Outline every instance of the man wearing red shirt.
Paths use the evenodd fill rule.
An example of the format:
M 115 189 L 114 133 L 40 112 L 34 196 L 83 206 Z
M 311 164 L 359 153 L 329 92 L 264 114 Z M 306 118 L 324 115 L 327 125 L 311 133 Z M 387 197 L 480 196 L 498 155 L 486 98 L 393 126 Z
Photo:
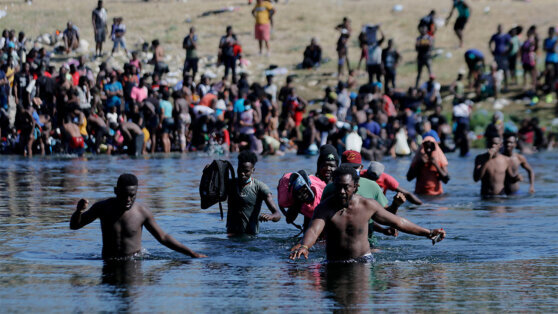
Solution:
M 412 193 L 399 186 L 399 182 L 394 178 L 390 175 L 384 172 L 385 166 L 377 161 L 371 161 L 366 171 L 361 171 L 361 176 L 372 180 L 376 182 L 383 190 L 384 194 L 389 190 L 403 193 L 410 202 L 417 205 L 422 205 L 422 201 L 418 197 Z

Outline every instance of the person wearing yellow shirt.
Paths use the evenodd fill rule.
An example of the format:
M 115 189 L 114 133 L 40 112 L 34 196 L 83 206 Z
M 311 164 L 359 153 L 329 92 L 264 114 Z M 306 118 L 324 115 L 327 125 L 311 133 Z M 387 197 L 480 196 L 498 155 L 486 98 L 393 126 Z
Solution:
M 264 42 L 267 50 L 267 54 L 269 54 L 269 44 L 271 24 L 272 18 L 275 12 L 275 10 L 270 1 L 257 0 L 255 7 L 252 11 L 252 15 L 256 18 L 255 31 L 255 37 L 258 41 L 259 45 L 259 54 L 262 55 L 262 42 Z

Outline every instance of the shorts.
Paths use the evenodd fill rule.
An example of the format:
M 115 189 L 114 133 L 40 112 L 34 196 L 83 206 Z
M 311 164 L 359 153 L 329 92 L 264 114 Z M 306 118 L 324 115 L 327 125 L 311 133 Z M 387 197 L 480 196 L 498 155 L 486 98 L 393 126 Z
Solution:
M 69 145 L 69 149 L 68 153 L 72 154 L 76 154 L 79 156 L 83 155 L 84 151 L 84 141 L 83 137 L 79 136 L 81 137 L 72 137 L 70 140 Z
M 494 59 L 497 64 L 497 69 L 507 71 L 509 67 L 508 62 L 508 57 L 505 55 L 496 55 L 495 54 Z
M 332 263 L 348 264 L 355 263 L 373 263 L 375 260 L 371 252 L 366 254 L 360 257 L 344 260 L 327 260 L 324 262 L 329 264 Z
M 368 60 L 368 49 L 367 47 L 363 47 L 361 50 L 361 54 L 360 58 L 363 59 Z
M 534 69 L 534 65 L 529 64 L 527 63 L 523 63 L 522 65 L 525 72 L 528 72 L 533 70 Z
M 152 132 L 156 130 L 159 124 L 159 117 L 155 115 L 154 115 L 147 121 L 146 125 L 146 129 L 147 127 L 148 131 L 152 133 Z
M 345 57 L 340 57 L 338 61 L 338 65 L 343 65 L 345 62 Z
M 101 29 L 97 29 L 95 35 L 95 42 L 98 43 L 103 43 L 106 39 L 106 29 L 104 28 L 99 28 Z
M 255 24 L 255 39 L 260 40 L 269 41 L 270 37 L 270 24 Z
M 370 76 L 375 75 L 382 75 L 382 68 L 380 64 L 370 64 L 372 65 L 367 65 L 367 70 Z
M 424 58 L 417 58 L 417 67 L 420 69 L 425 66 L 428 68 L 430 68 L 431 64 L 431 59 L 428 57 Z
M 122 47 L 125 50 L 127 50 L 126 46 L 126 42 L 124 37 L 115 37 L 113 40 L 114 44 L 113 46 L 113 50 L 119 49 L 118 48 L 118 46 Z
M 134 144 L 133 148 L 131 145 L 129 148 L 129 154 L 132 155 L 136 156 L 140 156 L 142 153 L 144 142 L 144 134 L 142 131 L 142 133 L 135 136 L 134 140 Z
M 70 148 L 75 149 L 85 148 L 84 147 L 84 141 L 83 137 L 79 136 L 81 137 L 72 137 L 69 144 Z
M 463 30 L 468 20 L 468 18 L 466 17 L 458 17 L 455 22 L 454 27 L 454 29 L 455 31 L 459 30 Z
M 195 73 L 199 72 L 198 71 L 198 64 L 199 58 L 188 58 L 185 60 L 184 67 L 184 73 L 188 73 L 191 71 L 193 71 Z
M 162 123 L 163 133 L 169 133 L 173 130 L 174 126 L 174 119 L 172 118 L 165 118 Z

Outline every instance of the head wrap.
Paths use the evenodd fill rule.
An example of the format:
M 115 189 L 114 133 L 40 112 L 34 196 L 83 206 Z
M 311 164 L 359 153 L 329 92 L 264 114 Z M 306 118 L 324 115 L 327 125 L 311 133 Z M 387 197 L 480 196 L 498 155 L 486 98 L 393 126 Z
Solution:
M 432 153 L 432 157 L 438 161 L 440 167 L 445 167 L 449 164 L 445 155 L 434 138 L 431 136 L 427 136 L 423 139 L 423 143 L 421 145 L 420 149 L 416 154 L 412 162 L 413 164 L 420 160 L 421 160 L 422 156 L 426 154 L 424 147 L 425 142 L 430 142 L 434 143 L 435 147 L 435 148 Z

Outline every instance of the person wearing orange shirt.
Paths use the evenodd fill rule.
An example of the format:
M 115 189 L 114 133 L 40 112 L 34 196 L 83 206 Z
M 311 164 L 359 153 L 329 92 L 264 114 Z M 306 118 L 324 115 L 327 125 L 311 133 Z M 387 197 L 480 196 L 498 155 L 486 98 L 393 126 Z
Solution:
M 443 193 L 442 182 L 447 184 L 450 178 L 447 168 L 448 162 L 445 156 L 433 137 L 427 135 L 424 139 L 420 149 L 415 156 L 408 171 L 407 176 L 408 182 L 416 178 L 415 193 L 425 195 L 440 195 Z

